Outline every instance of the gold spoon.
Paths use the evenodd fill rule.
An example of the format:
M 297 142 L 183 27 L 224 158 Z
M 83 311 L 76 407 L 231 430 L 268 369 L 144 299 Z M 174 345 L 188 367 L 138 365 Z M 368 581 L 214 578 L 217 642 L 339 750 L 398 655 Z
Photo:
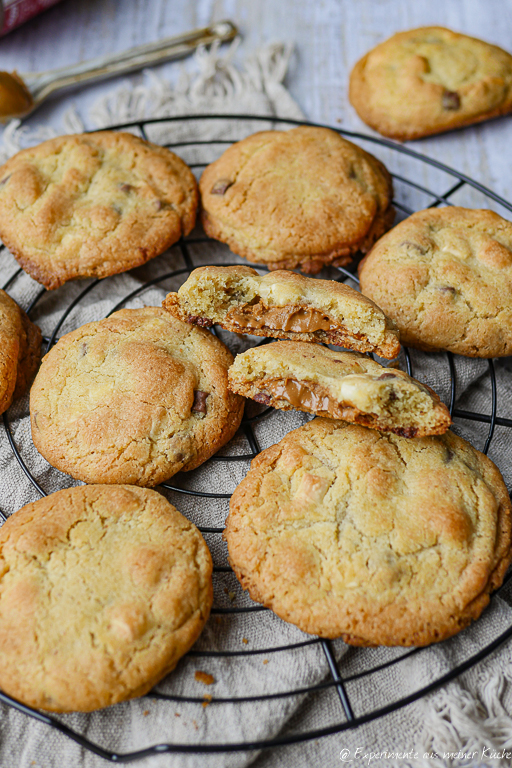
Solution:
M 25 117 L 37 108 L 48 97 L 58 91 L 75 86 L 112 77 L 116 75 L 133 71 L 165 61 L 183 57 L 191 53 L 200 45 L 208 45 L 216 41 L 224 42 L 232 40 L 238 33 L 237 27 L 230 21 L 221 21 L 204 28 L 129 49 L 121 53 L 100 57 L 74 65 L 40 73 L 19 74 L 0 71 L 0 123 L 16 117 Z

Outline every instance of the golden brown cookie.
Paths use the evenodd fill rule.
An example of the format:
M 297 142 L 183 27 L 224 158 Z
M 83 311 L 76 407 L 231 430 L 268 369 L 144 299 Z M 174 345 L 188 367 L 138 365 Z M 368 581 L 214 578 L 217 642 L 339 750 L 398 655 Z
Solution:
M 17 399 L 26 394 L 33 380 L 39 366 L 41 358 L 41 351 L 42 335 L 39 327 L 32 323 L 24 311 L 20 307 L 22 326 L 16 383 L 13 399 Z
M 53 711 L 90 711 L 147 693 L 157 682 L 169 673 L 197 639 L 208 617 L 212 602 L 212 558 L 199 531 L 157 492 L 136 487 L 99 485 L 68 488 L 27 505 L 9 518 L 0 531 L 0 686 L 3 692 L 32 707 Z
M 356 251 L 366 252 L 377 238 L 390 228 L 394 219 L 391 177 L 380 161 L 328 128 L 300 127 L 286 132 L 268 131 L 257 133 L 233 145 L 216 161 L 206 168 L 200 180 L 203 225 L 207 234 L 229 245 L 231 250 L 253 262 L 264 263 L 271 269 L 300 267 L 304 272 L 316 273 L 326 264 L 347 264 Z
M 41 333 L 39 328 L 31 322 L 26 314 L 10 296 L 4 291 L 0 289 L 0 413 L 6 411 L 13 400 L 23 396 L 26 392 L 36 372 L 40 359 Z
M 349 99 L 363 121 L 383 135 L 400 140 L 415 139 L 457 128 L 508 113 L 512 110 L 512 56 L 501 48 L 442 27 L 426 27 L 398 33 L 368 52 L 353 68 L 350 78 Z
M 232 496 L 226 530 L 230 562 L 242 585 L 254 599 L 271 608 L 277 615 L 307 632 L 360 645 L 425 645 L 452 636 L 478 617 L 489 601 L 489 594 L 500 585 L 511 559 L 511 500 L 497 467 L 485 456 L 448 430 L 444 435 L 412 440 L 329 419 L 314 419 L 253 459 L 250 471 Z
M 313 279 L 289 271 L 281 270 L 260 276 L 253 268 L 242 266 L 226 267 L 208 266 L 194 270 L 178 292 L 168 294 L 162 305 L 173 315 L 187 322 L 207 327 L 215 323 L 230 331 L 253 335 L 332 344 L 364 352 L 374 352 L 388 359 L 396 357 L 400 350 L 399 336 L 395 326 L 375 304 L 350 287 L 336 281 Z
M 378 242 L 360 265 L 361 290 L 381 307 L 399 328 L 403 344 L 428 351 L 446 350 L 466 356 L 488 358 L 512 355 L 512 224 L 492 211 L 447 207 L 417 212 L 398 225 Z
M 59 137 L 18 153 L 0 168 L 0 237 L 28 273 L 47 288 L 54 289 L 69 280 L 82 277 L 104 277 L 136 267 L 160 254 L 193 228 L 198 201 L 197 183 L 188 166 L 169 150 L 142 140 L 129 133 L 103 132 Z
M 30 407 L 33 442 L 40 453 L 54 466 L 80 480 L 92 483 L 127 483 L 152 487 L 166 480 L 179 471 L 193 470 L 211 456 L 235 434 L 242 417 L 244 400 L 227 389 L 227 369 L 234 359 L 223 343 L 209 332 L 177 320 L 160 308 L 146 307 L 142 309 L 123 309 L 101 321 L 87 324 L 64 336 L 45 357 L 31 390 Z
M 352 352 L 333 351 L 321 345 L 289 341 L 282 341 L 250 349 L 238 355 L 228 372 L 229 387 L 233 391 L 260 403 L 284 410 L 296 409 L 321 416 L 344 420 L 411 438 L 445 433 L 451 423 L 449 411 L 433 390 L 399 370 L 386 368 L 367 356 Z

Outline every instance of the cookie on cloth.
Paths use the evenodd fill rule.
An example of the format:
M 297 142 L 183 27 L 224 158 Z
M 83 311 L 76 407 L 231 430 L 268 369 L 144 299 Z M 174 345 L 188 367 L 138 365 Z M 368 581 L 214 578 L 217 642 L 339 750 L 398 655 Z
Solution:
M 169 293 L 163 303 L 164 308 L 177 317 L 187 322 L 207 327 L 215 323 L 230 331 L 260 336 L 333 344 L 364 352 L 372 351 L 388 359 L 396 357 L 400 350 L 399 336 L 395 326 L 374 303 L 341 282 L 309 278 L 283 269 L 260 276 L 253 268 L 242 266 L 224 267 L 210 266 L 195 269 L 177 293 Z
M 186 471 L 196 468 L 230 440 L 239 426 L 243 411 L 243 399 L 227 389 L 227 369 L 234 359 L 223 343 L 207 331 L 179 321 L 160 308 L 146 307 L 142 309 L 123 309 L 103 320 L 87 324 L 62 337 L 44 358 L 31 390 L 30 404 L 32 435 L 36 449 L 57 469 L 89 483 L 127 483 L 154 487 L 181 470 Z
M 369 51 L 354 67 L 350 75 L 349 98 L 361 119 L 372 128 L 386 136 L 401 140 L 415 139 L 457 128 L 509 113 L 512 109 L 512 56 L 501 48 L 442 27 L 426 27 L 398 33 Z
M 220 158 L 205 169 L 200 180 L 203 226 L 208 235 L 225 243 L 236 253 L 253 262 L 264 263 L 271 269 L 292 269 L 299 266 L 303 272 L 316 273 L 326 264 L 347 265 L 355 252 L 368 250 L 376 239 L 392 226 L 394 218 L 391 177 L 382 162 L 330 129 L 304 126 L 287 131 L 265 131 L 254 134 L 228 148 Z
M 199 530 L 157 492 L 132 486 L 95 485 L 64 489 L 27 505 L 10 517 L 0 531 L 0 686 L 3 692 L 30 706 L 54 712 L 90 711 L 145 694 L 176 666 L 179 659 L 190 649 L 205 625 L 212 603 L 212 560 Z
M 445 350 L 471 357 L 491 358 L 512 355 L 512 223 L 489 210 L 475 210 L 449 206 L 445 208 L 432 208 L 415 213 L 399 224 L 376 244 L 360 265 L 360 286 L 363 293 L 377 303 L 399 328 L 402 343 L 427 351 Z
M 27 273 L 50 290 L 72 279 L 86 277 L 101 278 L 137 267 L 160 254 L 193 229 L 198 201 L 197 183 L 189 167 L 172 152 L 127 133 L 106 131 L 94 133 L 58 137 L 18 153 L 0 168 L 0 237 Z
M 289 341 L 279 341 L 265 346 L 252 348 L 238 355 L 228 372 L 229 387 L 233 391 L 260 403 L 284 410 L 296 409 L 321 416 L 344 420 L 411 438 L 446 432 L 452 422 L 449 411 L 433 390 L 399 370 L 386 368 L 368 357 L 354 352 L 333 351 L 321 345 Z
M 511 502 L 500 472 L 489 459 L 453 433 L 411 440 L 339 421 L 319 418 L 289 433 L 282 441 L 256 456 L 247 475 L 232 495 L 225 534 L 230 562 L 238 578 L 251 597 L 306 632 L 359 645 L 423 646 L 452 636 L 478 617 L 489 601 L 489 594 L 501 584 L 511 558 Z
M 36 372 L 40 360 L 41 334 L 40 329 L 30 321 L 27 315 L 11 297 L 4 291 L 0 289 L 0 413 L 6 411 L 13 400 L 23 396 L 26 392 Z

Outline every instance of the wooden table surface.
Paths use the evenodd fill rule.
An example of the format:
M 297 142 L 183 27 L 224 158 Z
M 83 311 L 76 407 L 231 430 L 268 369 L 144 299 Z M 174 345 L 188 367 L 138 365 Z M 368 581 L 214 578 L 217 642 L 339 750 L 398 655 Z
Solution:
M 282 40 L 295 44 L 295 51 L 287 81 L 288 88 L 311 120 L 369 133 L 369 129 L 359 120 L 347 99 L 348 74 L 353 65 L 368 49 L 398 30 L 430 24 L 440 24 L 484 39 L 505 48 L 512 47 L 512 14 L 506 12 L 509 0 L 431 0 L 428 4 L 405 0 L 315 0 L 311 3 L 295 0 L 162 0 L 65 0 L 0 41 L 0 70 L 37 71 L 60 66 L 157 39 L 225 18 L 233 19 L 239 25 L 244 41 L 237 54 L 240 59 L 267 42 Z M 456 132 L 411 143 L 414 148 L 462 171 L 512 201 L 512 180 L 508 160 L 508 141 L 512 134 L 512 117 L 506 117 Z M 92 101 L 112 87 L 111 83 L 95 86 L 59 99 L 33 116 L 32 123 L 47 121 L 58 129 L 63 112 L 72 102 L 85 114 Z M 158 68 L 167 77 L 174 78 L 180 66 L 175 63 Z M 135 82 L 142 76 L 136 74 L 129 77 Z

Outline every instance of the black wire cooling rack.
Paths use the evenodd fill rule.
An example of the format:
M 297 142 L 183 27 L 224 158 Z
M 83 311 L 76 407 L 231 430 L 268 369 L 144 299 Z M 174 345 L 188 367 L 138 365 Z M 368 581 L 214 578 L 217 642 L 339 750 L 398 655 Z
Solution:
M 310 645 L 318 645 L 325 658 L 325 680 L 312 686 L 234 698 L 212 698 L 209 703 L 217 707 L 236 704 L 256 704 L 265 700 L 295 698 L 299 700 L 306 694 L 324 695 L 330 691 L 338 697 L 339 714 L 336 722 L 322 728 L 284 732 L 274 738 L 228 744 L 220 739 L 214 743 L 161 743 L 131 752 L 116 752 L 91 740 L 59 718 L 34 710 L 0 692 L 0 701 L 57 730 L 86 749 L 112 762 L 127 763 L 161 753 L 217 753 L 261 749 L 301 742 L 356 728 L 413 702 L 452 680 L 485 658 L 512 636 L 512 625 L 428 685 L 364 711 L 354 704 L 351 688 L 356 683 L 371 684 L 380 673 L 426 649 L 398 649 L 386 660 L 374 664 L 367 649 L 352 649 L 359 659 L 359 669 L 348 674 L 341 669 L 330 641 L 312 637 L 290 645 L 241 650 L 191 650 L 188 655 L 200 658 L 227 658 L 238 664 L 242 677 L 244 660 L 254 656 L 289 652 L 304 653 Z M 395 207 L 403 218 L 421 208 L 466 203 L 469 190 L 470 207 L 499 207 L 505 215 L 512 210 L 512 204 L 467 176 L 404 146 L 382 139 L 334 128 L 338 133 L 370 149 L 375 145 L 393 177 L 396 190 Z M 262 124 L 280 129 L 312 123 L 249 115 L 203 115 L 199 116 L 173 117 L 133 122 L 112 126 L 112 130 L 123 129 L 141 133 L 142 138 L 159 141 L 155 130 L 166 128 L 173 131 L 181 140 L 163 144 L 185 157 L 194 149 L 195 157 L 190 164 L 197 172 L 218 157 L 227 145 L 261 128 Z M 487 454 L 497 426 L 512 429 L 512 420 L 498 415 L 498 391 L 493 360 L 486 361 L 492 398 L 489 415 L 456 407 L 457 379 L 454 356 L 447 352 L 445 356 L 451 380 L 450 411 L 455 422 L 467 420 L 489 425 L 484 445 L 477 447 Z M 196 265 L 190 252 L 191 246 L 202 247 L 210 239 L 193 235 L 173 246 L 180 251 L 184 267 L 150 279 L 113 306 L 109 315 L 154 286 L 163 286 L 171 279 L 184 281 Z M 245 418 L 241 427 L 250 452 L 234 456 L 212 456 L 211 462 L 246 462 L 261 451 L 253 428 L 257 421 L 276 412 L 266 409 L 250 418 Z M 99 281 L 93 279 L 65 305 L 53 330 L 45 339 L 46 351 L 55 343 L 64 324 L 72 312 L 87 296 L 89 302 Z M 3 417 L 6 437 L 28 481 L 41 496 L 47 495 L 34 476 L 15 441 L 8 411 Z M 166 483 L 162 487 L 173 492 L 202 498 L 229 499 L 230 493 L 210 493 Z M 228 622 L 233 615 L 267 610 L 247 600 L 245 607 L 214 607 L 212 614 L 222 614 Z M 153 691 L 149 697 L 196 705 L 199 711 L 204 705 L 204 697 L 163 694 Z M 218 129 L 216 139 L 186 139 L 191 123 L 198 127 L 198 121 L 204 133 Z M 8 292 L 24 274 L 20 268 L 12 274 L 3 287 Z M 354 273 L 339 267 L 334 279 L 357 281 Z M 198 526 L 203 533 L 221 537 L 222 527 Z M 46 292 L 43 288 L 25 309 L 30 314 Z M 419 183 L 409 177 L 420 178 L 433 172 L 436 182 Z M 409 351 L 404 349 L 408 374 L 413 375 L 413 364 Z M 214 578 L 231 570 L 226 565 L 214 567 Z M 430 184 L 443 185 L 444 192 L 433 191 Z M 197 151 L 203 151 L 204 157 L 197 161 Z M 230 127 L 231 135 L 226 135 L 226 124 Z

